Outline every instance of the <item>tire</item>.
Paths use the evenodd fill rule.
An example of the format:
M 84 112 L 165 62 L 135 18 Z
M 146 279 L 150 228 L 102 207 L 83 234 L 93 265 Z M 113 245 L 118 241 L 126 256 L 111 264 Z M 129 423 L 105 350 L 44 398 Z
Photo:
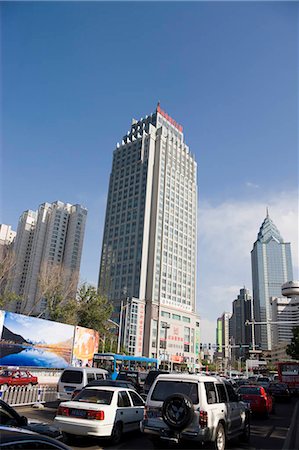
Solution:
M 112 432 L 110 442 L 115 445 L 119 444 L 122 438 L 123 430 L 122 424 L 121 422 L 117 422 L 114 426 Z
M 215 440 L 213 443 L 213 448 L 216 450 L 225 450 L 226 442 L 226 436 L 224 427 L 220 422 L 217 427 L 216 432 Z
M 240 440 L 243 442 L 249 442 L 250 440 L 251 431 L 250 424 L 250 419 L 248 415 L 247 414 L 245 421 L 245 427 L 243 432 L 241 436 L 240 435 Z
M 162 417 L 164 421 L 168 426 L 171 429 L 179 431 L 184 429 L 185 427 L 189 425 L 193 418 L 194 414 L 194 409 L 192 401 L 188 396 L 183 394 L 177 393 L 178 394 L 173 394 L 166 398 L 163 403 L 162 410 Z

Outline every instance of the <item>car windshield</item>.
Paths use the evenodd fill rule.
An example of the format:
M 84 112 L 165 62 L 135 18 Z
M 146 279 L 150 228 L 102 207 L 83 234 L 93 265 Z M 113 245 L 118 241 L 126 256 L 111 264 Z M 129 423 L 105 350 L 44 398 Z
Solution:
M 192 400 L 193 404 L 199 404 L 198 391 L 198 387 L 197 383 L 165 380 L 160 380 L 162 381 L 158 381 L 153 391 L 151 396 L 151 400 L 156 401 L 163 401 L 169 396 L 176 393 L 186 394 Z
M 12 372 L 7 370 L 2 370 L 4 371 L 0 371 L 0 376 L 3 377 L 11 377 L 13 373 Z
M 100 404 L 105 405 L 110 405 L 112 400 L 113 395 L 113 391 L 100 390 L 96 389 L 84 389 L 72 400 L 74 401 L 92 403 Z
M 239 388 L 238 393 L 241 394 L 259 395 L 260 395 L 260 388 L 256 387 L 251 387 L 243 386 Z

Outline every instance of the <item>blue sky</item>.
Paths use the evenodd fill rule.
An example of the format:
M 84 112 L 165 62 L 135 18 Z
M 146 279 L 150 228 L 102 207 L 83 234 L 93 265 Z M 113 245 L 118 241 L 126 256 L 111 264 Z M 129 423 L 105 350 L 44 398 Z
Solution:
M 214 335 L 215 320 L 223 311 L 227 310 L 243 285 L 251 289 L 250 252 L 268 205 L 270 214 L 286 241 L 291 241 L 297 279 L 298 214 L 298 4 L 293 2 L 163 2 L 110 2 L 1 2 L 2 37 L 1 60 L 2 98 L 1 223 L 11 224 L 16 230 L 19 216 L 26 209 L 36 209 L 43 202 L 61 201 L 82 204 L 89 209 L 81 267 L 81 280 L 97 283 L 106 200 L 113 149 L 130 127 L 131 117 L 140 118 L 154 111 L 159 99 L 163 108 L 178 122 L 183 124 L 186 141 L 197 160 L 199 193 L 198 310 L 203 320 L 203 336 L 211 340 Z

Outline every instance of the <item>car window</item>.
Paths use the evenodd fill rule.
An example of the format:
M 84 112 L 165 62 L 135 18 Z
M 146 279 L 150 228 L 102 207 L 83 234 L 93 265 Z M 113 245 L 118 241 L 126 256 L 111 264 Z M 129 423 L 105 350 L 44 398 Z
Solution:
M 187 382 L 167 380 L 159 380 L 155 386 L 151 396 L 151 400 L 158 401 L 163 401 L 169 396 L 175 393 L 179 393 L 187 395 L 192 400 L 193 404 L 199 404 L 198 391 L 198 384 L 194 382 Z
M 78 384 L 82 383 L 83 378 L 83 374 L 82 371 L 69 370 L 65 370 L 62 375 L 60 381 L 66 383 L 73 383 Z
M 217 403 L 217 398 L 216 393 L 215 386 L 213 382 L 205 382 L 204 384 L 206 393 L 207 401 L 208 405 L 209 404 Z
M 120 391 L 118 395 L 118 406 L 121 407 L 130 407 L 131 405 L 129 397 L 126 391 Z
M 96 380 L 100 380 L 104 379 L 104 377 L 102 373 L 97 373 L 95 374 L 96 376 Z
M 242 395 L 242 394 L 255 395 L 260 395 L 260 388 L 258 387 L 253 387 L 241 386 L 238 391 L 238 393 Z
M 218 401 L 219 403 L 223 403 L 227 402 L 227 397 L 224 385 L 222 384 L 216 384 L 216 388 L 218 395 Z
M 144 401 L 142 399 L 137 393 L 133 392 L 129 392 L 129 394 L 132 400 L 134 406 L 144 406 Z
M 10 415 L 8 411 L 5 411 L 0 405 L 0 423 L 1 425 L 14 426 L 18 426 L 17 420 L 11 415 Z
M 87 373 L 87 381 L 88 383 L 92 381 L 94 381 L 95 377 L 95 374 L 93 373 Z
M 234 389 L 229 383 L 225 383 L 226 389 L 228 394 L 228 398 L 230 402 L 236 402 L 238 401 L 238 397 Z
M 85 389 L 78 393 L 74 400 L 75 401 L 93 403 L 106 405 L 110 405 L 112 400 L 113 395 L 113 391 L 109 391 L 97 389 Z

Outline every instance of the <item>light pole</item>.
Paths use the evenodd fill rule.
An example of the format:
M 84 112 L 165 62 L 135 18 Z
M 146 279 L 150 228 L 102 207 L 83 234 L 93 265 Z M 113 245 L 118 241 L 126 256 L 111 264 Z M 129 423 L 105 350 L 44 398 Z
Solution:
M 164 321 L 161 325 L 161 328 L 165 330 L 165 338 L 164 355 L 164 362 L 163 367 L 164 365 L 164 369 L 165 371 L 166 359 L 166 355 L 167 339 L 167 332 L 170 327 L 170 324 L 164 323 Z

